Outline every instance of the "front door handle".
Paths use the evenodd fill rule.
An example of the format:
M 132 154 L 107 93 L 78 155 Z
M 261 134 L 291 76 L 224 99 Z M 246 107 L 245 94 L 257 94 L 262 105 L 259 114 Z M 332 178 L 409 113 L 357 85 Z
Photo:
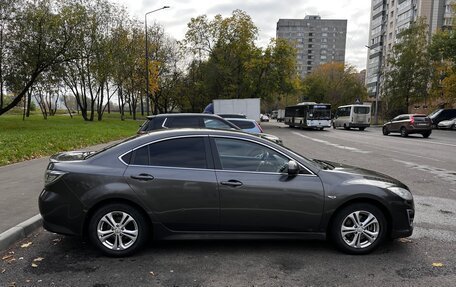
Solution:
M 243 185 L 243 183 L 239 181 L 235 180 L 228 180 L 230 181 L 225 181 L 219 182 L 223 185 L 234 187 L 238 187 Z
M 142 173 L 138 175 L 131 175 L 130 177 L 133 179 L 144 181 L 149 181 L 154 179 L 153 175 L 147 174 Z

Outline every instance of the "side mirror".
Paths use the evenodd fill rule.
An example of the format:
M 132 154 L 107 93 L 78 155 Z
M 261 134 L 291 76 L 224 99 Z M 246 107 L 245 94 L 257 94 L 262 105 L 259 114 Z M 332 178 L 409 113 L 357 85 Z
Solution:
M 293 160 L 290 160 L 288 163 L 288 175 L 290 176 L 294 176 L 299 174 L 299 166 L 297 162 Z

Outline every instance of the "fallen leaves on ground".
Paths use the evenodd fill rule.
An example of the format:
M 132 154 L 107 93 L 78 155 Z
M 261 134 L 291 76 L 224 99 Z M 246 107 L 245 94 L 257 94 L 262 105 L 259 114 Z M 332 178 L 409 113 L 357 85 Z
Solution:
M 34 259 L 33 262 L 39 262 L 43 260 L 45 258 L 41 257 L 38 257 Z
M 154 272 L 152 271 L 150 271 L 149 274 L 153 276 L 155 276 Z
M 21 248 L 28 248 L 31 244 L 32 246 L 32 242 L 28 242 L 23 244 L 22 243 Z
M 407 238 L 401 238 L 400 237 L 399 242 L 404 243 L 412 243 L 413 241 L 411 239 Z
M 444 264 L 439 262 L 436 262 L 432 263 L 432 266 L 435 267 L 443 267 L 444 265 Z

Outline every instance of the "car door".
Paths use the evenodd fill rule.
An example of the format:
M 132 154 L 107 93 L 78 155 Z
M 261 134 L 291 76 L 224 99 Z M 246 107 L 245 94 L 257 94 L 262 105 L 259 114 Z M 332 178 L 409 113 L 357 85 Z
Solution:
M 217 230 L 219 225 L 219 197 L 214 169 L 207 136 L 193 136 L 167 139 L 152 143 L 138 148 L 132 152 L 130 163 L 124 175 L 127 182 L 149 209 L 157 221 L 172 230 L 183 231 L 210 231 Z
M 211 142 L 215 159 L 216 173 L 220 195 L 220 218 L 222 231 L 237 231 L 290 232 L 313 231 L 317 230 L 322 215 L 324 198 L 322 184 L 319 178 L 309 171 L 295 176 L 289 176 L 286 170 L 289 158 L 277 150 L 269 147 L 262 143 L 234 138 L 217 137 L 213 136 Z
M 392 119 L 390 124 L 388 128 L 390 131 L 394 132 L 398 132 L 400 128 L 401 122 L 400 122 L 403 117 L 402 116 L 398 116 Z

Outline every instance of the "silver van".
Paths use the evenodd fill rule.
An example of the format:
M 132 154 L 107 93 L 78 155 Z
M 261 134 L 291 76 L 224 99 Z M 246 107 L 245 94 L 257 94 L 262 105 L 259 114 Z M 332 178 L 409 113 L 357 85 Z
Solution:
M 353 104 L 351 105 L 346 105 L 338 107 L 334 117 L 332 125 L 335 130 L 338 127 L 343 127 L 344 129 L 357 128 L 361 131 L 370 126 L 371 114 L 371 105 Z

